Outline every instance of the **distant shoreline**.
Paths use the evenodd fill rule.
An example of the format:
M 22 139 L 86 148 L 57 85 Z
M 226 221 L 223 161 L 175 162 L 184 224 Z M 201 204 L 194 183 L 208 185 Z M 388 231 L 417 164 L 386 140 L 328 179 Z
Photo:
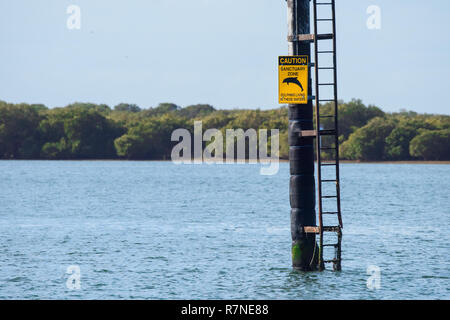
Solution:
M 172 160 L 138 160 L 116 159 L 59 159 L 61 160 L 55 159 L 0 159 L 0 161 L 34 161 L 57 162 L 70 162 L 68 161 L 77 162 L 101 162 L 99 161 L 108 162 L 169 162 Z M 440 165 L 449 165 L 450 161 L 423 161 L 419 160 L 415 161 L 370 161 L 348 160 L 340 160 L 340 164 L 396 164 L 400 165 L 409 164 L 417 164 Z M 280 159 L 279 162 L 284 163 L 289 162 L 289 159 Z M 266 163 L 270 161 L 264 160 L 257 163 Z
M 362 161 L 356 161 L 343 160 L 339 161 L 342 163 L 361 164 L 450 164 L 450 161 L 401 161 L 366 161 L 368 162 Z

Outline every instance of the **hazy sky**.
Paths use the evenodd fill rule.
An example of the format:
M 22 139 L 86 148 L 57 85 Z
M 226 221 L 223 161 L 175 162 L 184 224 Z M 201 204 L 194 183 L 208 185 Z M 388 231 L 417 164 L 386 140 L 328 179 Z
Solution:
M 0 99 L 10 102 L 44 103 L 50 107 L 63 106 L 74 101 L 104 103 L 113 106 L 121 102 L 135 103 L 144 108 L 156 105 L 160 102 L 173 102 L 183 106 L 199 103 L 209 103 L 218 108 L 259 108 L 264 109 L 277 107 L 277 56 L 287 54 L 286 2 L 281 0 L 65 0 L 0 0 Z M 337 0 L 338 32 L 339 99 L 361 98 L 365 103 L 375 104 L 387 111 L 397 111 L 402 108 L 429 113 L 448 113 L 450 58 L 450 1 L 446 0 Z M 81 30 L 68 30 L 66 23 L 69 16 L 66 12 L 68 5 L 78 5 L 81 10 Z M 366 11 L 371 4 L 381 7 L 381 30 L 369 30 L 365 24 L 369 16 Z

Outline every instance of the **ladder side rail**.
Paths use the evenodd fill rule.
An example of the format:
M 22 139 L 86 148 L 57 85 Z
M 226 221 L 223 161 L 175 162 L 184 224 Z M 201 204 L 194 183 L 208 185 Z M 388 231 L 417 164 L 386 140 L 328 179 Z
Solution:
M 318 44 L 318 40 L 317 5 L 317 0 L 313 0 L 314 22 L 314 44 L 315 66 L 315 100 L 316 134 L 316 146 L 317 168 L 317 175 L 318 203 L 318 207 L 319 211 L 318 215 L 319 219 L 320 244 L 319 247 L 319 266 L 320 270 L 324 270 L 323 249 L 323 229 L 322 208 L 322 204 L 321 163 L 321 150 L 320 127 L 320 117 L 319 102 L 320 98 L 319 89 L 319 81 Z
M 333 49 L 334 79 L 334 88 L 335 110 L 335 136 L 336 158 L 336 176 L 337 184 L 336 182 L 337 204 L 337 208 L 339 224 L 342 229 L 343 225 L 341 211 L 340 186 L 340 164 L 339 141 L 339 137 L 338 114 L 338 104 L 337 71 L 337 51 L 336 28 L 336 15 L 335 0 L 332 0 L 332 23 L 333 43 Z
M 338 242 L 335 248 L 335 255 L 336 263 L 333 263 L 333 268 L 337 271 L 341 271 L 342 235 L 342 230 L 343 225 L 341 212 L 340 191 L 340 178 L 339 139 L 338 111 L 337 74 L 337 48 L 336 25 L 336 15 L 335 0 L 331 0 L 332 12 L 332 17 L 333 47 L 334 80 L 335 85 L 334 87 L 335 109 L 335 130 L 336 172 L 336 180 L 337 208 L 339 224 L 338 238 Z

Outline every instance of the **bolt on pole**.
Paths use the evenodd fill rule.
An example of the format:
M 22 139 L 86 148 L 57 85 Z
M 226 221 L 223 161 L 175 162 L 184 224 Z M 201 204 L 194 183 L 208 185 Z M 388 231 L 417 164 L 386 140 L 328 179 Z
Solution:
M 308 104 L 289 104 L 289 148 L 290 170 L 290 194 L 291 216 L 292 254 L 293 269 L 303 271 L 317 270 L 319 251 L 316 241 L 316 235 L 312 233 L 305 234 L 303 226 L 316 226 L 316 214 L 315 207 L 316 203 L 315 190 L 314 151 L 314 137 L 300 137 L 299 130 L 314 130 L 313 119 L 313 107 L 311 89 L 311 68 L 309 64 L 308 68 L 309 78 Z M 311 64 L 311 43 L 297 41 L 297 35 L 310 34 L 310 0 L 287 0 L 288 18 L 289 55 L 307 55 Z

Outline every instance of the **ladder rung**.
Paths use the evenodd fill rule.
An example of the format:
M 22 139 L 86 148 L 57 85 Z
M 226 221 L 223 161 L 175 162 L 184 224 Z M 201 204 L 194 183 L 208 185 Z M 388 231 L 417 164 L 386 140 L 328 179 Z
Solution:
M 320 83 L 317 85 L 322 86 L 333 86 L 336 84 L 334 83 Z
M 339 182 L 336 180 L 321 180 L 321 182 L 331 183 L 331 182 L 335 183 Z
M 323 147 L 319 149 L 323 150 L 336 150 L 336 148 L 334 147 Z
M 333 21 L 333 19 L 317 19 L 317 21 Z
M 324 244 L 321 246 L 326 247 L 337 247 L 340 245 L 338 244 Z
M 320 135 L 336 135 L 336 131 L 333 129 L 331 130 L 320 130 Z
M 339 214 L 339 212 L 322 212 L 322 214 L 331 215 Z
M 330 40 L 334 38 L 334 34 L 330 33 L 332 34 L 318 34 L 317 36 L 317 40 Z
M 337 166 L 337 163 L 322 163 L 319 165 L 324 166 Z
M 319 115 L 319 118 L 333 118 L 336 116 L 332 115 Z
M 340 232 L 341 230 L 342 229 L 338 226 L 324 226 L 323 229 L 324 232 Z
M 336 68 L 334 67 L 318 67 L 319 70 L 333 70 Z M 332 101 L 334 101 L 333 99 Z
M 319 100 L 319 102 L 335 102 L 335 100 L 333 99 L 321 99 L 323 100 Z
M 337 198 L 337 196 L 322 196 L 323 199 L 328 199 Z
M 333 260 L 323 260 L 324 263 L 336 263 L 340 260 L 336 259 L 331 259 Z
M 336 53 L 334 51 L 317 51 L 317 53 L 325 54 Z

